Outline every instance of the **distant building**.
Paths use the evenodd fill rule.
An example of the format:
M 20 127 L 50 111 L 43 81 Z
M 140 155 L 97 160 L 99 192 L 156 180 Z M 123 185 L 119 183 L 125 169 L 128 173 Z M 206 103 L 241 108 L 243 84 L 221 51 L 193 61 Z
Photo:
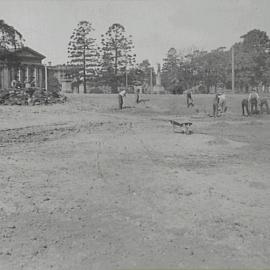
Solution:
M 68 70 L 70 69 L 68 65 L 57 65 L 51 66 L 49 61 L 49 65 L 47 67 L 49 72 L 52 73 L 55 78 L 57 78 L 60 83 L 64 80 L 68 78 Z
M 64 65 L 56 65 L 52 66 L 50 65 L 46 68 L 48 68 L 48 77 L 53 76 L 57 79 L 61 86 L 63 92 L 72 92 L 72 86 L 71 86 L 73 78 L 72 77 L 72 69 L 73 71 L 75 67 L 71 65 L 67 65 L 63 64 Z
M 24 87 L 26 83 L 31 84 L 31 86 L 36 87 L 45 88 L 45 68 L 41 61 L 46 57 L 39 53 L 28 47 L 23 47 L 17 50 L 9 51 L 0 48 L 0 90 L 10 88 L 12 80 L 16 80 Z

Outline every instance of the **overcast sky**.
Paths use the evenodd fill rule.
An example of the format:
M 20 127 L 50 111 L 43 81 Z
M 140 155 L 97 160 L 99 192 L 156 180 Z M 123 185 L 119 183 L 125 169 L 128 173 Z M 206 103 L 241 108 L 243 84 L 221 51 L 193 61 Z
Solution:
M 98 40 L 102 33 L 106 32 L 109 26 L 114 23 L 120 23 L 126 28 L 126 32 L 132 35 L 137 55 L 137 60 L 149 59 L 153 66 L 161 62 L 169 48 L 173 47 L 183 50 L 192 47 L 209 50 L 222 46 L 230 47 L 234 42 L 239 41 L 241 35 L 255 28 L 266 31 L 270 36 L 270 0 L 161 0 L 109 0 L 90 1 L 38 0 L 34 1 L 18 0 L 0 0 L 0 19 L 4 19 L 7 23 L 13 26 L 21 32 L 26 40 L 26 45 L 43 54 L 47 57 L 45 62 L 50 61 L 54 64 L 67 63 L 67 45 L 72 31 L 80 20 L 87 20 L 93 23 Z

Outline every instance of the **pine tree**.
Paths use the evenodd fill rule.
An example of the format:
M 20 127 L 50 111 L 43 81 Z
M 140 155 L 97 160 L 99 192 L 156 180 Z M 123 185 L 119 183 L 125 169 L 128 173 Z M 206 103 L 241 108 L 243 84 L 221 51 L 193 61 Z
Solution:
M 180 61 L 179 57 L 175 48 L 171 48 L 168 52 L 163 64 L 162 69 L 161 75 L 162 85 L 164 85 L 165 89 L 169 90 L 169 92 L 174 93 L 179 83 L 178 80 L 179 71 Z
M 83 78 L 84 92 L 86 94 L 86 81 L 94 78 L 97 74 L 99 66 L 98 55 L 96 44 L 96 39 L 92 35 L 94 30 L 91 23 L 87 21 L 81 21 L 73 31 L 68 46 L 68 56 L 70 60 L 70 64 L 77 66 L 81 77 Z
M 126 37 L 125 28 L 120 24 L 113 24 L 103 36 L 101 41 L 102 45 L 101 51 L 102 57 L 102 70 L 103 76 L 107 82 L 113 84 L 113 91 L 116 92 L 118 85 L 118 77 L 123 75 L 128 67 L 132 66 L 135 62 L 135 56 L 136 56 L 133 52 L 134 46 L 130 36 Z
M 151 86 L 151 82 L 154 86 L 155 85 L 156 77 L 156 73 L 155 75 L 154 69 L 151 65 L 148 59 L 144 59 L 139 65 L 139 69 L 143 71 L 142 78 L 141 77 L 142 84 L 146 87 L 147 87 Z M 151 76 L 152 78 L 152 83 L 151 80 Z

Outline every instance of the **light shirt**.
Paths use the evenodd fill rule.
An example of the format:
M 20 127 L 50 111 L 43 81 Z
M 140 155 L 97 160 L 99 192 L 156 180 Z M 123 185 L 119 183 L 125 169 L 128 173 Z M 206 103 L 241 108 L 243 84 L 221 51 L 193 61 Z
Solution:
M 225 101 L 226 99 L 226 98 L 225 94 L 221 94 L 219 97 L 219 102 L 221 103 Z
M 248 98 L 248 102 L 250 102 L 250 100 L 254 98 L 258 100 L 259 100 L 259 97 L 258 93 L 254 92 L 250 93 Z
M 126 96 L 126 90 L 122 90 L 124 91 L 119 92 L 119 95 L 123 97 Z

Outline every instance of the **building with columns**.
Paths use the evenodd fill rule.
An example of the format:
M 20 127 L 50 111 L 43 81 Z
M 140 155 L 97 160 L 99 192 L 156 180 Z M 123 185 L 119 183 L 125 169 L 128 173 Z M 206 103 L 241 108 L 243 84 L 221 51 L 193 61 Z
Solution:
M 0 89 L 6 89 L 11 88 L 11 83 L 14 79 L 23 87 L 28 87 L 30 86 L 40 88 L 46 88 L 45 81 L 46 72 L 45 67 L 42 63 L 42 60 L 46 57 L 39 53 L 28 47 L 23 47 L 12 51 L 0 50 Z

